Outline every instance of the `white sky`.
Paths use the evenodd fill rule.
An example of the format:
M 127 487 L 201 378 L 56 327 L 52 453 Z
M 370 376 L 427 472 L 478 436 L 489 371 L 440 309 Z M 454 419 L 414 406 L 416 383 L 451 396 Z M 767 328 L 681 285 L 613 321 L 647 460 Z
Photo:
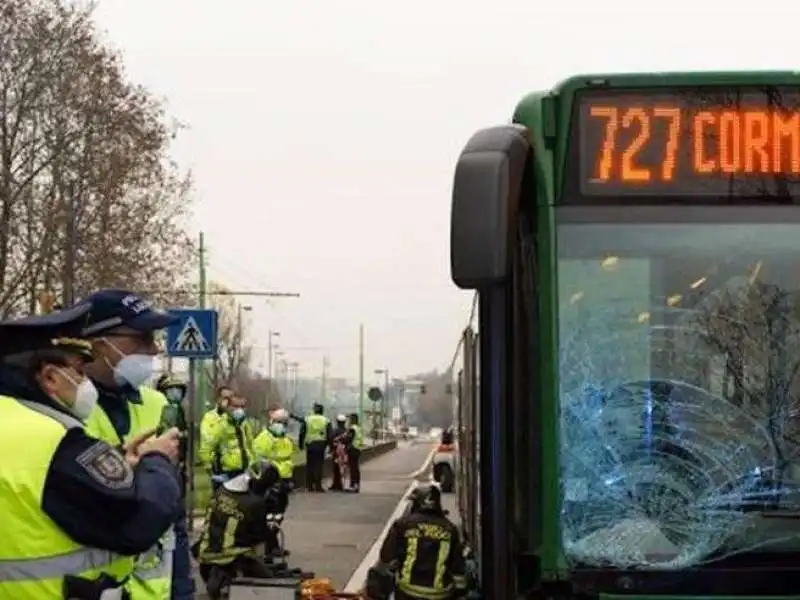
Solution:
M 255 344 L 265 346 L 268 328 L 278 329 L 287 347 L 329 347 L 333 375 L 357 376 L 358 322 L 366 325 L 366 373 L 385 366 L 398 376 L 448 364 L 467 314 L 470 296 L 455 289 L 449 278 L 449 195 L 454 163 L 464 142 L 478 128 L 507 121 L 517 100 L 527 91 L 548 87 L 573 73 L 713 69 L 798 69 L 797 36 L 800 6 L 788 0 L 766 0 L 757 7 L 720 0 L 656 2 L 610 0 L 600 3 L 572 0 L 559 2 L 446 0 L 393 2 L 370 0 L 101 0 L 97 18 L 113 44 L 123 51 L 132 77 L 168 99 L 170 112 L 191 126 L 174 148 L 177 159 L 196 174 L 197 197 L 194 227 L 207 233 L 212 277 L 234 288 L 296 291 L 303 297 L 267 305 L 263 299 L 248 300 Z M 320 371 L 321 353 L 310 349 L 287 352 L 308 374 Z

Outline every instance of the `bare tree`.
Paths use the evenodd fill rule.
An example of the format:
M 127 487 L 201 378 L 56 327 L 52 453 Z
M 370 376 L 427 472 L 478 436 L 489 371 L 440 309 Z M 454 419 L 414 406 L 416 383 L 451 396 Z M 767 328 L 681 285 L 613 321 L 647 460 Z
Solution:
M 181 286 L 193 249 L 184 231 L 184 219 L 190 202 L 191 180 L 169 158 L 169 145 L 180 128 L 166 117 L 162 104 L 141 87 L 126 80 L 121 58 L 98 42 L 92 21 L 92 5 L 54 0 L 5 0 L 0 6 L 0 315 L 34 309 L 43 291 L 54 293 L 64 303 L 100 287 L 129 287 L 169 291 Z
M 221 383 L 232 385 L 237 378 L 249 372 L 249 367 L 252 356 L 253 347 L 247 340 L 248 321 L 244 318 L 242 308 L 236 301 L 234 296 L 223 294 L 228 291 L 222 284 L 212 282 L 210 286 L 212 293 L 212 307 L 219 312 L 218 339 L 218 355 L 215 361 L 217 380 Z

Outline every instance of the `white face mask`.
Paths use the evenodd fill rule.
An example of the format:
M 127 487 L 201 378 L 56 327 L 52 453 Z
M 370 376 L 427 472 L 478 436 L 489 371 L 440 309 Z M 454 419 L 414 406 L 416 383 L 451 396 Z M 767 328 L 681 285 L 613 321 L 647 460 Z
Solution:
M 269 428 L 272 433 L 276 435 L 281 436 L 285 434 L 286 431 L 284 423 L 276 422 L 271 424 L 270 424 Z
M 155 370 L 155 357 L 151 355 L 137 354 L 126 355 L 107 339 L 104 338 L 106 342 L 112 348 L 122 357 L 118 363 L 113 367 L 115 380 L 118 385 L 128 384 L 137 389 L 153 377 Z
M 69 381 L 75 385 L 76 391 L 75 399 L 72 406 L 65 405 L 79 420 L 86 420 L 96 405 L 99 394 L 92 381 L 88 378 L 84 378 L 80 383 L 76 383 L 74 379 L 64 371 L 60 373 Z

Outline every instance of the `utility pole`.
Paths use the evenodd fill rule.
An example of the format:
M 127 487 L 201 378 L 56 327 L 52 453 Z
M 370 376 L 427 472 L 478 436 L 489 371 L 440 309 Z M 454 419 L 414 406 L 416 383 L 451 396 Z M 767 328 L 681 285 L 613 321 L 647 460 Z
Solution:
M 271 381 L 273 378 L 273 360 L 274 354 L 273 337 L 277 337 L 280 336 L 280 332 L 270 329 L 268 333 L 268 377 Z
M 327 371 L 329 363 L 328 362 L 328 355 L 324 354 L 322 358 L 321 386 L 321 402 L 324 407 L 327 396 Z
M 364 325 L 360 323 L 359 330 L 359 392 L 358 407 L 359 423 L 362 428 L 364 425 L 363 421 L 364 405 Z
M 200 309 L 205 309 L 207 300 L 206 261 L 206 253 L 204 233 L 200 231 L 198 243 L 198 305 Z M 196 391 L 197 396 L 196 401 L 198 408 L 197 416 L 200 410 L 204 409 L 207 404 L 207 382 L 205 377 L 200 375 L 204 375 L 205 368 L 205 364 L 203 360 L 195 362 L 197 363 L 190 368 L 195 372 L 195 377 L 198 385 Z M 217 359 L 212 359 L 215 363 Z

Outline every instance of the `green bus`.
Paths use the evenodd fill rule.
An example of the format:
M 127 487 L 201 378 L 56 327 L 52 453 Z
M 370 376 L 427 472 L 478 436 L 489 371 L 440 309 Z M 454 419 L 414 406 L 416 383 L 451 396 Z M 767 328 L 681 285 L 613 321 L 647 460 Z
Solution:
M 451 275 L 457 286 L 477 294 L 476 322 L 464 332 L 457 381 L 459 432 L 458 497 L 464 532 L 475 554 L 483 598 L 494 599 L 554 597 L 800 597 L 800 260 L 800 72 L 711 72 L 574 76 L 549 91 L 530 94 L 517 105 L 511 123 L 478 131 L 466 144 L 455 169 L 451 221 Z

